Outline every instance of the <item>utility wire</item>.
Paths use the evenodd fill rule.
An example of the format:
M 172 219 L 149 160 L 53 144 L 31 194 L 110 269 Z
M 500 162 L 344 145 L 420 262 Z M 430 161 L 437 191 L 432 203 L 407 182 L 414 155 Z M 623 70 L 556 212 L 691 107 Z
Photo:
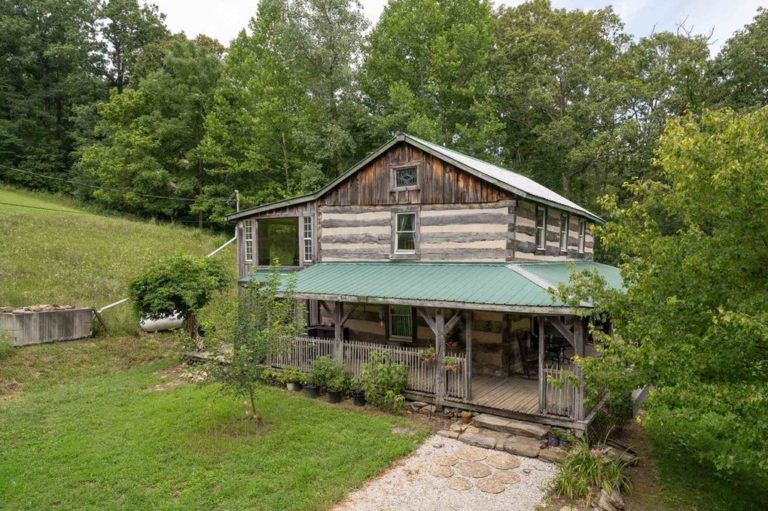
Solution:
M 173 200 L 188 202 L 194 202 L 198 199 L 164 196 L 149 194 L 145 194 L 128 190 L 95 185 L 88 183 L 84 183 L 56 176 L 52 176 L 38 173 L 31 171 L 14 168 L 0 164 L 0 167 L 11 171 L 34 176 L 46 179 L 50 179 L 69 183 L 74 185 L 86 187 L 92 189 L 97 189 L 110 191 L 120 193 L 130 193 L 139 196 L 149 198 Z M 218 200 L 230 203 L 232 198 L 231 194 L 228 198 L 214 198 L 214 200 Z

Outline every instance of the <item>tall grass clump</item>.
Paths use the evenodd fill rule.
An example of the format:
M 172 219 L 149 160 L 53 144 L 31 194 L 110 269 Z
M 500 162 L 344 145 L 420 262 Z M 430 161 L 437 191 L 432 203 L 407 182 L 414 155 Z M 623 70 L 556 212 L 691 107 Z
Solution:
M 609 493 L 613 490 L 624 492 L 629 489 L 630 482 L 625 472 L 626 463 L 613 456 L 609 456 L 604 448 L 590 448 L 586 442 L 578 442 L 572 447 L 553 482 L 553 492 L 570 499 L 586 498 L 590 501 L 592 496 L 597 495 L 603 490 Z

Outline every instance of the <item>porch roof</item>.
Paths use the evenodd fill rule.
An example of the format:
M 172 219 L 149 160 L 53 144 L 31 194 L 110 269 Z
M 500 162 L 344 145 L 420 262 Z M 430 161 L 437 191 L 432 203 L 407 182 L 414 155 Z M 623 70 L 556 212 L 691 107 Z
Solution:
M 611 286 L 620 287 L 621 281 L 617 268 L 588 261 L 567 262 L 478 264 L 474 263 L 370 262 L 321 262 L 296 272 L 296 296 L 300 298 L 371 303 L 394 303 L 423 306 L 566 314 L 571 310 L 568 305 L 552 298 L 548 291 L 559 284 L 568 282 L 571 268 L 577 271 L 595 270 L 602 275 Z M 262 282 L 267 278 L 268 270 L 260 270 L 242 280 Z M 285 280 L 291 272 L 281 272 Z

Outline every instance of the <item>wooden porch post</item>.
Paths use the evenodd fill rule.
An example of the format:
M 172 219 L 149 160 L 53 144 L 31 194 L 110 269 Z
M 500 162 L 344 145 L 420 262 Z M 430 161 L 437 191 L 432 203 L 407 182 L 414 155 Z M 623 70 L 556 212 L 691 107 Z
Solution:
M 343 307 L 344 309 L 343 302 L 335 302 L 334 311 L 334 320 L 335 357 L 338 362 L 343 363 Z
M 574 419 L 579 420 L 584 420 L 584 397 L 585 393 L 583 373 L 581 367 L 575 364 L 575 372 L 578 378 L 578 387 L 576 393 Z M 574 328 L 574 349 L 576 354 L 580 357 L 585 356 L 585 334 L 584 323 L 580 317 L 576 317 Z
M 435 405 L 441 408 L 446 394 L 445 381 L 444 359 L 445 353 L 445 319 L 442 309 L 437 309 L 434 322 L 434 330 L 436 346 L 435 379 Z
M 467 402 L 471 401 L 472 397 L 472 330 L 473 314 L 471 310 L 467 310 L 465 313 L 465 379 L 465 392 L 466 392 L 464 401 Z
M 544 326 L 545 316 L 538 316 L 539 323 L 538 328 L 538 368 L 539 390 L 539 406 L 540 412 L 544 413 L 547 407 L 546 398 L 546 390 L 544 369 L 545 351 L 545 324 Z

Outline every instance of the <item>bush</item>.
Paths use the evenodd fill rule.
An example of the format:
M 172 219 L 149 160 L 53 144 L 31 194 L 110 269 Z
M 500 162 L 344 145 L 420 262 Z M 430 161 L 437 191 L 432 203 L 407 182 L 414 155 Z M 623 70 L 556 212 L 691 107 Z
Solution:
M 626 464 L 617 458 L 607 455 L 605 449 L 599 448 L 590 449 L 585 442 L 579 441 L 571 448 L 565 461 L 561 466 L 558 474 L 553 481 L 553 491 L 559 495 L 572 499 L 586 497 L 588 501 L 602 490 L 610 493 L 612 490 L 625 491 L 629 488 L 629 480 L 624 471 Z
M 299 383 L 304 385 L 307 380 L 307 374 L 295 368 L 291 367 L 286 367 L 279 375 L 279 381 L 284 384 L 291 383 Z
M 316 359 L 311 362 L 310 369 L 307 379 L 308 384 L 321 388 L 335 390 L 342 390 L 344 383 L 344 374 L 343 367 L 337 362 L 329 357 L 325 356 Z
M 404 404 L 403 392 L 406 386 L 408 373 L 406 367 L 393 361 L 388 353 L 381 351 L 374 351 L 371 355 L 369 361 L 362 366 L 360 380 L 368 402 L 385 410 L 398 411 L 402 409 Z

